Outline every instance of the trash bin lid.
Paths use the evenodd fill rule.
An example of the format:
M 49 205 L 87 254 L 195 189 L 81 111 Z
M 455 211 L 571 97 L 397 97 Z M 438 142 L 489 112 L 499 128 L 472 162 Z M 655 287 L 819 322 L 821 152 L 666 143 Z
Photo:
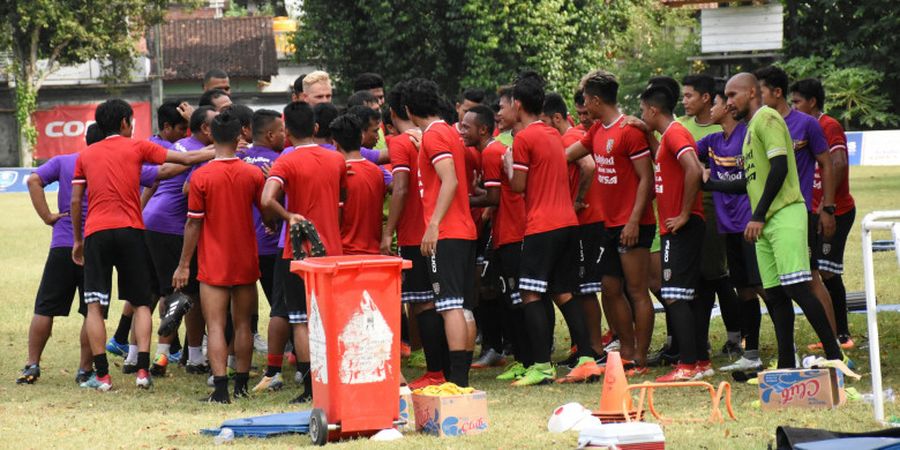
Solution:
M 368 268 L 397 267 L 404 269 L 412 268 L 412 262 L 399 257 L 380 255 L 346 255 L 342 256 L 311 257 L 298 261 L 291 262 L 291 271 L 298 271 L 316 273 L 334 273 L 341 270 Z

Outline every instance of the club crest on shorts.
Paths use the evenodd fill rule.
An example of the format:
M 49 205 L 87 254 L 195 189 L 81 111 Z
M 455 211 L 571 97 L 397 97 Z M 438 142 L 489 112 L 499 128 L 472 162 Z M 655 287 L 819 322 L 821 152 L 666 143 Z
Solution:
M 672 270 L 667 268 L 663 270 L 663 277 L 665 281 L 669 281 L 671 278 L 672 274 Z
M 612 150 L 614 145 L 614 139 L 611 138 L 607 140 L 606 145 L 606 151 L 608 154 L 611 153 Z
M 832 247 L 830 243 L 824 243 L 822 247 L 822 250 L 823 254 L 827 255 L 828 254 L 831 252 Z

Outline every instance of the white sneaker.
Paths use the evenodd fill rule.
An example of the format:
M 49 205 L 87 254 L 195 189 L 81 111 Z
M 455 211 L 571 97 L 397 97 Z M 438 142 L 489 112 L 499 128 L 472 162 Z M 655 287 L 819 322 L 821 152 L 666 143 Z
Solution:
M 719 369 L 722 372 L 745 371 L 757 370 L 761 369 L 763 365 L 760 359 L 748 359 L 743 356 L 730 365 L 724 366 Z
M 263 337 L 259 334 L 254 334 L 253 339 L 253 343 L 254 349 L 257 353 L 266 354 L 268 353 L 268 347 L 267 343 Z
M 609 343 L 603 350 L 607 353 L 614 351 L 619 351 L 621 346 L 620 342 L 618 339 Z
M 302 385 L 303 383 L 303 375 L 299 370 L 295 372 L 294 380 L 296 384 Z

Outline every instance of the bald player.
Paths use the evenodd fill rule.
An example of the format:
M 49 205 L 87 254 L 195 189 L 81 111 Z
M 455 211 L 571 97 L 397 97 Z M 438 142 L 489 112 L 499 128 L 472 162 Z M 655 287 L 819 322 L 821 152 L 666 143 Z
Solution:
M 790 133 L 784 120 L 779 112 L 762 104 L 761 90 L 755 75 L 742 73 L 731 78 L 726 85 L 727 106 L 736 120 L 746 121 L 748 130 L 742 149 L 745 180 L 713 182 L 711 187 L 722 192 L 740 192 L 743 188 L 749 195 L 752 215 L 744 233 L 745 240 L 755 242 L 761 280 L 767 296 L 766 303 L 774 324 L 778 346 L 778 368 L 795 368 L 794 341 L 794 316 L 791 298 L 798 303 L 823 344 L 826 355 L 829 360 L 844 359 L 823 308 L 812 292 L 810 284 L 812 279 L 806 246 L 807 226 L 805 202 L 800 186 Z

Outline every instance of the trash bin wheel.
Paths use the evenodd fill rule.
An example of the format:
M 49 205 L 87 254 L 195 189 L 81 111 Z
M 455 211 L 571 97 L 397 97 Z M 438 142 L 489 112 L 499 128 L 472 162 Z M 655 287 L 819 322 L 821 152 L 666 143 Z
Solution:
M 327 443 L 329 432 L 327 418 L 325 413 L 322 409 L 316 408 L 311 411 L 309 427 L 309 433 L 311 440 L 314 445 L 323 446 Z

